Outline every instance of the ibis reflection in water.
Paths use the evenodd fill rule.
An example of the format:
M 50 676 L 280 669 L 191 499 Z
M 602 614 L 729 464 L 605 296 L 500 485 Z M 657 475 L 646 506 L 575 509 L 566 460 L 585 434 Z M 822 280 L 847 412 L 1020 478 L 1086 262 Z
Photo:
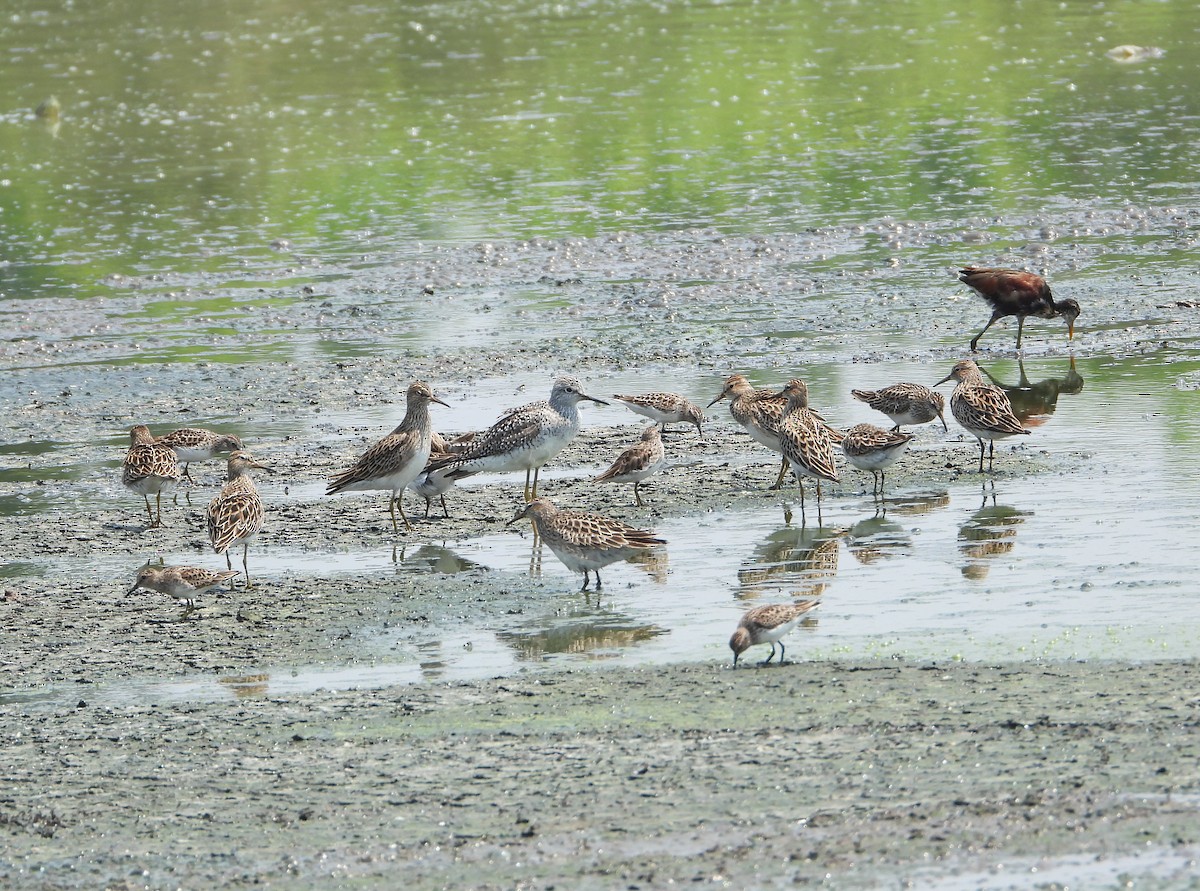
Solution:
M 1066 373 L 1060 377 L 1049 377 L 1033 383 L 1028 379 L 1023 361 L 1018 360 L 1019 379 L 1015 384 L 1005 383 L 988 369 L 981 368 L 987 378 L 1007 395 L 1014 414 L 1027 427 L 1040 426 L 1056 409 L 1059 395 L 1076 395 L 1082 392 L 1085 380 L 1076 370 L 1075 356 L 1071 355 Z

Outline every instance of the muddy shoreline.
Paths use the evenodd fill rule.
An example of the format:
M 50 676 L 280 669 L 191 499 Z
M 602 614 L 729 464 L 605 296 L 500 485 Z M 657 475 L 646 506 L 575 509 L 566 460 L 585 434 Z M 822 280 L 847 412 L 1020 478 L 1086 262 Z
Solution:
M 73 707 L 51 709 L 8 702 L 0 711 L 10 775 L 0 799 L 6 842 L 0 878 L 22 888 L 111 887 L 393 887 L 400 875 L 410 887 L 662 887 L 673 881 L 741 887 L 930 887 L 945 879 L 963 887 L 1057 887 L 1054 876 L 1102 888 L 1140 870 L 1149 887 L 1185 887 L 1200 848 L 1195 792 L 1200 779 L 1196 663 L 954 665 L 822 662 L 733 671 L 723 664 L 555 672 L 481 682 L 158 706 L 93 707 L 83 684 Z

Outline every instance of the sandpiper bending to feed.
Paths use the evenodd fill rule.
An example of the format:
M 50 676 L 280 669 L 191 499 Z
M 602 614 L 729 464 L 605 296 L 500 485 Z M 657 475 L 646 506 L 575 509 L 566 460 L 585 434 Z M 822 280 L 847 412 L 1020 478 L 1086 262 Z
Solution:
M 131 595 L 140 588 L 151 590 L 166 594 L 185 604 L 185 610 L 181 618 L 185 618 L 197 608 L 195 601 L 198 596 L 217 588 L 226 581 L 237 576 L 239 571 L 229 570 L 215 572 L 204 568 L 187 566 L 156 566 L 147 564 L 139 569 L 133 586 L 125 596 Z
M 882 495 L 885 469 L 898 461 L 914 438 L 914 434 L 885 430 L 874 425 L 864 423 L 853 426 L 847 432 L 841 444 L 842 451 L 848 462 L 858 469 L 870 471 L 873 475 L 874 491 Z
M 885 414 L 894 422 L 893 432 L 899 432 L 901 425 L 923 424 L 938 418 L 943 424 L 944 430 L 949 431 L 944 416 L 945 399 L 942 395 L 923 385 L 903 382 L 875 390 L 852 389 L 851 393 L 854 398 L 867 404 L 870 408 Z
M 184 463 L 182 475 L 191 481 L 189 466 L 191 462 L 208 460 L 217 455 L 242 449 L 242 443 L 236 435 L 228 434 L 220 434 L 204 428 L 181 428 L 155 438 L 156 443 L 168 446 L 174 450 L 179 461 Z
M 407 531 L 412 528 L 403 510 L 402 492 L 421 475 L 430 459 L 433 432 L 429 412 L 430 402 L 447 405 L 434 394 L 429 385 L 422 381 L 415 381 L 407 388 L 407 406 L 406 413 L 400 424 L 389 434 L 369 448 L 352 467 L 334 476 L 327 485 L 326 494 L 349 491 L 390 490 L 389 506 L 394 532 L 399 533 L 396 512 L 398 506 Z
M 1074 323 L 1080 314 L 1080 305 L 1073 299 L 1055 300 L 1047 283 L 1041 276 L 1030 272 L 1009 269 L 968 266 L 959 270 L 959 279 L 987 301 L 993 308 L 992 316 L 982 330 L 970 341 L 970 350 L 975 351 L 979 340 L 992 324 L 1001 318 L 1014 315 L 1018 316 L 1017 350 L 1021 348 L 1023 325 L 1025 318 L 1030 316 L 1049 319 L 1060 316 L 1066 320 L 1069 340 L 1073 338 Z
M 950 398 L 952 413 L 958 422 L 968 433 L 977 438 L 979 445 L 979 472 L 983 473 L 984 439 L 988 440 L 988 468 L 991 472 L 994 453 L 994 440 L 1027 433 L 1014 413 L 1007 395 L 999 388 L 985 380 L 976 363 L 970 360 L 962 360 L 955 365 L 950 373 L 935 386 L 952 379 L 958 382 Z
M 702 433 L 701 427 L 704 417 L 702 409 L 680 395 L 667 392 L 656 392 L 640 395 L 614 395 L 613 398 L 623 403 L 632 411 L 658 423 L 665 434 L 667 422 L 684 422 L 694 424 L 698 433 Z
M 751 646 L 766 643 L 771 644 L 771 653 L 761 665 L 769 664 L 775 655 L 775 643 L 779 644 L 779 665 L 784 663 L 784 645 L 781 639 L 799 624 L 805 613 L 819 605 L 820 601 L 807 600 L 789 604 L 768 604 L 752 608 L 743 614 L 729 644 L 734 654 L 733 665 L 736 669 L 741 654 Z
M 664 539 L 656 537 L 650 532 L 636 529 L 618 520 L 593 514 L 561 510 L 546 498 L 535 498 L 514 516 L 509 525 L 523 518 L 530 519 L 536 534 L 569 570 L 584 573 L 584 582 L 581 590 L 587 591 L 590 571 L 595 573 L 597 591 L 602 585 L 599 569 L 666 543 Z
M 608 403 L 585 393 L 580 382 L 575 377 L 560 377 L 554 382 L 549 400 L 536 402 L 509 411 L 487 430 L 477 434 L 465 450 L 430 461 L 430 470 L 446 469 L 451 477 L 458 478 L 472 473 L 525 470 L 525 499 L 527 503 L 536 498 L 539 470 L 576 437 L 581 426 L 578 403 L 585 400 L 604 405 Z

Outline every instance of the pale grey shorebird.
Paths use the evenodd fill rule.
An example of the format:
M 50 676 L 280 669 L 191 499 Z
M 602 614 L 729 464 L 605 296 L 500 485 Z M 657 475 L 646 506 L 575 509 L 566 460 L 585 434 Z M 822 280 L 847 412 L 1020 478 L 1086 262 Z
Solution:
M 623 395 L 617 394 L 612 397 L 625 404 L 631 411 L 655 421 L 660 425 L 662 432 L 666 433 L 666 424 L 674 422 L 684 422 L 694 424 L 698 433 L 702 435 L 703 410 L 684 397 L 674 393 L 664 392 L 655 392 L 639 395 Z
M 734 654 L 733 665 L 736 669 L 741 654 L 751 646 L 766 643 L 771 644 L 771 652 L 761 665 L 769 664 L 775 655 L 775 643 L 779 644 L 779 664 L 783 664 L 785 647 L 781 639 L 800 623 L 805 613 L 819 605 L 820 601 L 808 600 L 789 604 L 768 604 L 751 608 L 743 614 L 735 631 L 729 641 L 729 645 Z
M 955 365 L 950 373 L 934 386 L 953 379 L 958 382 L 951 396 L 950 402 L 952 413 L 960 425 L 970 434 L 976 438 L 979 444 L 979 472 L 983 474 L 984 440 L 988 440 L 988 470 L 992 469 L 995 440 L 1028 433 L 1014 413 L 1007 395 L 999 388 L 985 380 L 976 363 L 970 360 L 962 360 Z
M 595 573 L 597 591 L 602 587 L 600 568 L 667 543 L 664 539 L 656 537 L 650 532 L 634 528 L 618 520 L 593 514 L 561 510 L 546 498 L 534 498 L 509 521 L 509 525 L 523 518 L 529 518 L 536 534 L 569 570 L 584 573 L 584 582 L 581 590 L 587 591 L 590 571 Z
M 808 392 L 806 384 L 802 380 L 794 379 L 786 384 L 780 395 L 786 397 L 787 401 L 782 420 L 779 438 L 784 457 L 796 478 L 801 494 L 802 512 L 804 508 L 804 496 L 803 477 L 816 480 L 819 516 L 821 500 L 821 480 L 838 483 L 838 474 L 833 451 L 834 440 L 829 434 L 827 425 L 808 408 Z
M 901 382 L 876 390 L 852 389 L 851 393 L 854 398 L 867 404 L 870 408 L 885 414 L 894 422 L 893 432 L 899 432 L 901 425 L 923 424 L 938 418 L 943 424 L 944 429 L 948 431 L 944 413 L 945 401 L 942 395 L 923 385 L 913 383 Z
M 402 499 L 403 491 L 423 473 L 430 460 L 433 433 L 429 412 L 430 402 L 447 405 L 434 394 L 429 385 L 422 381 L 415 381 L 407 388 L 407 407 L 405 416 L 394 430 L 369 448 L 352 467 L 335 475 L 328 483 L 326 493 L 383 490 L 390 490 L 389 509 L 395 533 L 399 531 L 396 516 L 397 505 L 407 530 L 412 529 L 403 509 Z
M 659 424 L 647 426 L 638 442 L 623 451 L 609 468 L 594 479 L 598 482 L 607 481 L 619 483 L 633 482 L 634 487 L 635 502 L 638 507 L 644 506 L 639 493 L 640 483 L 660 470 L 665 464 L 665 454 Z
M 874 425 L 864 423 L 850 427 L 841 443 L 842 453 L 853 467 L 873 473 L 874 492 L 882 494 L 885 469 L 898 461 L 906 451 L 914 438 L 914 434 L 885 430 Z
M 174 486 L 180 478 L 181 473 L 176 453 L 169 446 L 157 444 L 146 425 L 137 425 L 130 429 L 131 445 L 123 461 L 122 474 L 123 485 L 143 496 L 150 521 L 150 528 L 161 527 L 161 497 L 164 489 Z M 151 511 L 148 496 L 152 493 L 156 495 L 157 514 Z
M 195 598 L 216 588 L 240 574 L 233 570 L 215 572 L 204 568 L 185 566 L 155 566 L 147 564 L 139 569 L 133 586 L 125 596 L 131 595 L 140 588 L 151 590 L 168 595 L 185 604 L 185 610 L 181 618 L 185 618 L 196 609 Z
M 265 514 L 263 504 L 249 473 L 250 468 L 271 471 L 245 451 L 237 450 L 227 457 L 227 473 L 228 481 L 221 491 L 210 503 L 207 509 L 207 527 L 210 540 L 215 553 L 227 555 L 227 568 L 233 569 L 228 549 L 240 543 L 243 547 L 243 565 L 246 587 L 250 585 L 247 560 L 249 543 L 258 535 L 263 526 Z
M 536 498 L 539 470 L 574 439 L 580 430 L 579 401 L 587 400 L 604 406 L 609 403 L 586 394 L 577 378 L 564 376 L 555 380 L 549 400 L 532 403 L 509 411 L 487 430 L 477 434 L 465 450 L 430 462 L 431 470 L 447 470 L 449 475 L 456 478 L 474 473 L 526 470 L 525 499 L 527 503 Z
M 219 433 L 203 428 L 181 428 L 155 438 L 155 442 L 168 446 L 174 450 L 179 461 L 183 463 L 182 476 L 191 480 L 189 466 L 191 462 L 209 460 L 218 454 L 231 452 L 242 449 L 242 443 L 236 435 Z

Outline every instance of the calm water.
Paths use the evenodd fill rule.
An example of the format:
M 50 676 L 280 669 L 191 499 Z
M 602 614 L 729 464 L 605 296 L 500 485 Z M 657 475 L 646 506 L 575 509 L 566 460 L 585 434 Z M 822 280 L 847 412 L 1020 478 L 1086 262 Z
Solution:
M 788 526 L 778 505 L 747 515 L 711 514 L 663 523 L 670 567 L 612 567 L 604 606 L 550 603 L 528 631 L 468 629 L 433 652 L 399 652 L 384 638 L 368 645 L 382 667 L 277 675 L 276 685 L 469 676 L 553 659 L 718 657 L 744 605 L 821 589 L 827 602 L 794 641 L 797 652 L 981 658 L 1200 655 L 1200 594 L 1192 579 L 1199 443 L 1193 393 L 1200 362 L 1194 338 L 1170 338 L 1171 300 L 1193 299 L 1200 212 L 1200 14 L 1192 3 L 826 3 L 435 3 L 380 7 L 296 2 L 256 18 L 234 2 L 161 3 L 144 26 L 139 5 L 104 1 L 56 9 L 17 0 L 0 23 L 0 83 L 9 105 L 0 117 L 0 324 L 5 406 L 48 379 L 146 363 L 332 361 L 380 352 L 505 351 L 525 338 L 607 334 L 636 350 L 646 339 L 690 341 L 700 357 L 598 374 L 603 392 L 650 387 L 665 376 L 696 398 L 713 395 L 731 363 L 775 384 L 783 368 L 804 367 L 816 400 L 841 421 L 877 420 L 848 398 L 848 388 L 931 376 L 915 356 L 930 346 L 949 357 L 984 320 L 978 304 L 947 287 L 946 270 L 965 260 L 1043 265 L 1085 306 L 1076 365 L 1083 391 L 1064 395 L 1027 447 L 1088 456 L 1089 476 L 1003 480 L 991 491 L 972 478 L 914 487 L 880 517 L 868 497 L 836 499 L 824 513 L 824 528 Z M 546 375 L 530 369 L 505 380 L 449 380 L 438 388 L 458 396 L 447 429 L 478 427 L 519 382 L 540 393 Z M 441 573 L 460 559 L 501 571 L 530 572 L 528 539 L 495 535 L 419 557 L 415 569 Z M 392 286 L 393 268 L 466 250 L 437 329 L 412 324 L 425 307 L 418 271 L 407 289 Z M 390 547 L 340 563 L 335 555 L 263 554 L 267 573 L 394 571 Z M 555 281 L 490 277 L 490 268 L 542 267 L 553 253 L 560 269 L 602 286 L 576 305 Z M 1028 352 L 1030 380 L 1068 378 L 1057 327 L 1041 324 Z M 0 510 L 54 509 L 15 465 L 3 474 Z M 352 302 L 370 311 L 349 323 L 306 302 L 301 286 L 337 309 Z M 1107 56 L 1119 44 L 1161 47 L 1162 55 L 1131 64 Z M 32 353 L 42 342 L 65 349 L 56 369 Z M 548 583 L 571 581 L 549 554 L 539 570 Z M 731 265 L 705 246 L 729 238 Z M 391 424 L 390 406 L 354 422 Z M 22 463 L 17 432 L 4 461 Z M 468 385 L 480 388 L 477 409 L 461 398 Z M 1016 363 L 1002 359 L 995 370 L 1016 379 Z M 53 95 L 58 117 L 34 114 Z

